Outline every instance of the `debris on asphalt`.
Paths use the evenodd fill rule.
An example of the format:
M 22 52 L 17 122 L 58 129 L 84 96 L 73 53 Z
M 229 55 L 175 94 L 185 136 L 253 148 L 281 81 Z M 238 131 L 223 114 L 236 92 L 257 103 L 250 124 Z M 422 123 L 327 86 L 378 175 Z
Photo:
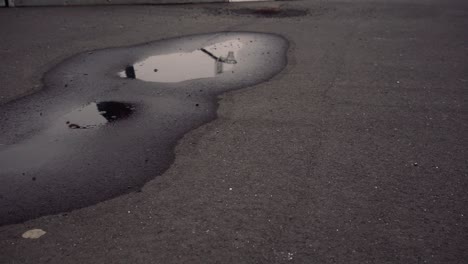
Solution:
M 44 230 L 40 229 L 32 229 L 27 231 L 22 234 L 22 237 L 26 239 L 37 239 L 46 234 L 46 232 Z

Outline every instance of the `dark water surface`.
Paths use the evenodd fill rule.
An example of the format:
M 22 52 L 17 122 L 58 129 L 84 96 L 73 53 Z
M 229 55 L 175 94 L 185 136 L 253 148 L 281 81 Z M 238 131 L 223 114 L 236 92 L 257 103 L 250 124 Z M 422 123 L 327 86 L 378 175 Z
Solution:
M 66 60 L 48 72 L 44 78 L 45 88 L 36 94 L 0 106 L 0 224 L 14 223 L 44 215 L 67 211 L 94 204 L 131 191 L 139 190 L 147 181 L 164 172 L 174 160 L 173 149 L 178 139 L 190 130 L 216 118 L 217 95 L 232 90 L 250 86 L 268 80 L 283 69 L 287 62 L 286 54 L 288 42 L 278 35 L 242 32 L 230 32 L 189 36 L 159 41 L 131 47 L 107 49 L 83 53 Z

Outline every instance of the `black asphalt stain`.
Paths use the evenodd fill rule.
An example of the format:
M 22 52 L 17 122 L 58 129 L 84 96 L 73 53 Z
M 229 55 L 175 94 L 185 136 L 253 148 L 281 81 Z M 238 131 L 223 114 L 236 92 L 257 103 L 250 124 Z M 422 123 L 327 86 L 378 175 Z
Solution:
M 309 10 L 305 9 L 299 9 L 276 7 L 257 7 L 259 8 L 255 8 L 223 9 L 216 9 L 212 8 L 210 9 L 206 9 L 207 13 L 214 15 L 225 15 L 246 16 L 250 16 L 270 18 L 281 18 L 296 17 L 300 17 L 309 15 Z
M 45 215 L 64 212 L 94 204 L 141 188 L 146 182 L 163 173 L 173 161 L 175 144 L 185 133 L 216 118 L 217 96 L 225 92 L 254 85 L 268 80 L 281 71 L 287 63 L 286 52 L 289 44 L 283 37 L 272 34 L 241 32 L 222 32 L 163 40 L 131 47 L 106 49 L 79 54 L 62 62 L 43 77 L 45 89 L 34 94 L 0 106 L 0 224 L 15 223 Z M 150 62 L 148 69 L 137 66 L 151 58 L 156 59 L 165 58 L 164 64 L 155 67 Z M 202 57 L 204 62 L 187 59 L 172 60 L 174 54 L 197 55 L 193 58 Z M 200 49 L 210 52 L 215 58 Z

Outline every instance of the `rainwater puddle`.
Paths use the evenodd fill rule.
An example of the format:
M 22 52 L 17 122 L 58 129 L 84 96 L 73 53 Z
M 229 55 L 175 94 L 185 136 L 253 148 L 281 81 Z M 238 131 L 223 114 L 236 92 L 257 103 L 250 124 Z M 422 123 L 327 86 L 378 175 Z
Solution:
M 215 119 L 218 105 L 218 99 L 223 93 L 252 86 L 270 80 L 287 66 L 288 41 L 277 34 L 246 32 L 218 32 L 162 40 L 130 47 L 103 49 L 76 55 L 55 66 L 43 77 L 45 89 L 39 92 L 0 106 L 0 225 L 16 223 L 41 216 L 68 211 L 92 205 L 141 188 L 145 183 L 166 171 L 174 161 L 174 147 L 185 134 Z
M 131 66 L 127 66 L 124 71 L 119 72 L 119 76 L 123 78 L 138 79 L 143 81 L 172 83 L 185 81 L 195 79 L 208 78 L 223 74 L 230 74 L 234 73 L 235 68 L 239 66 L 236 56 L 239 51 L 243 47 L 243 43 L 236 39 L 218 43 L 195 50 L 191 52 L 181 52 L 152 56 L 138 62 Z
M 133 105 L 126 103 L 108 101 L 110 102 L 100 102 L 96 103 L 94 102 L 80 108 L 64 116 L 66 126 L 71 129 L 84 129 L 93 128 L 104 125 L 108 123 L 112 122 L 129 117 L 135 109 Z

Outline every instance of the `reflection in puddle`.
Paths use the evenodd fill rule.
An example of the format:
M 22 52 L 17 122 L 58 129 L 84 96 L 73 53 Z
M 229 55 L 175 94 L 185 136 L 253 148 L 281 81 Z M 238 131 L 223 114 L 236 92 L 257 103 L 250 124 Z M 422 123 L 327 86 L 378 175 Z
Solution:
M 244 45 L 241 41 L 236 39 L 218 43 L 190 52 L 182 52 L 153 56 L 149 57 L 142 61 L 140 61 L 131 66 L 127 66 L 124 71 L 120 72 L 119 76 L 124 78 L 135 79 L 152 82 L 165 82 L 169 83 L 186 81 L 187 80 L 214 77 L 220 74 L 227 73 L 232 73 L 237 63 L 236 54 Z
M 131 104 L 119 102 L 114 102 L 110 101 L 106 102 L 91 103 L 64 116 L 66 120 L 66 125 L 71 129 L 85 129 L 92 128 L 106 124 L 115 121 L 119 119 L 127 118 L 133 112 L 134 108 Z

